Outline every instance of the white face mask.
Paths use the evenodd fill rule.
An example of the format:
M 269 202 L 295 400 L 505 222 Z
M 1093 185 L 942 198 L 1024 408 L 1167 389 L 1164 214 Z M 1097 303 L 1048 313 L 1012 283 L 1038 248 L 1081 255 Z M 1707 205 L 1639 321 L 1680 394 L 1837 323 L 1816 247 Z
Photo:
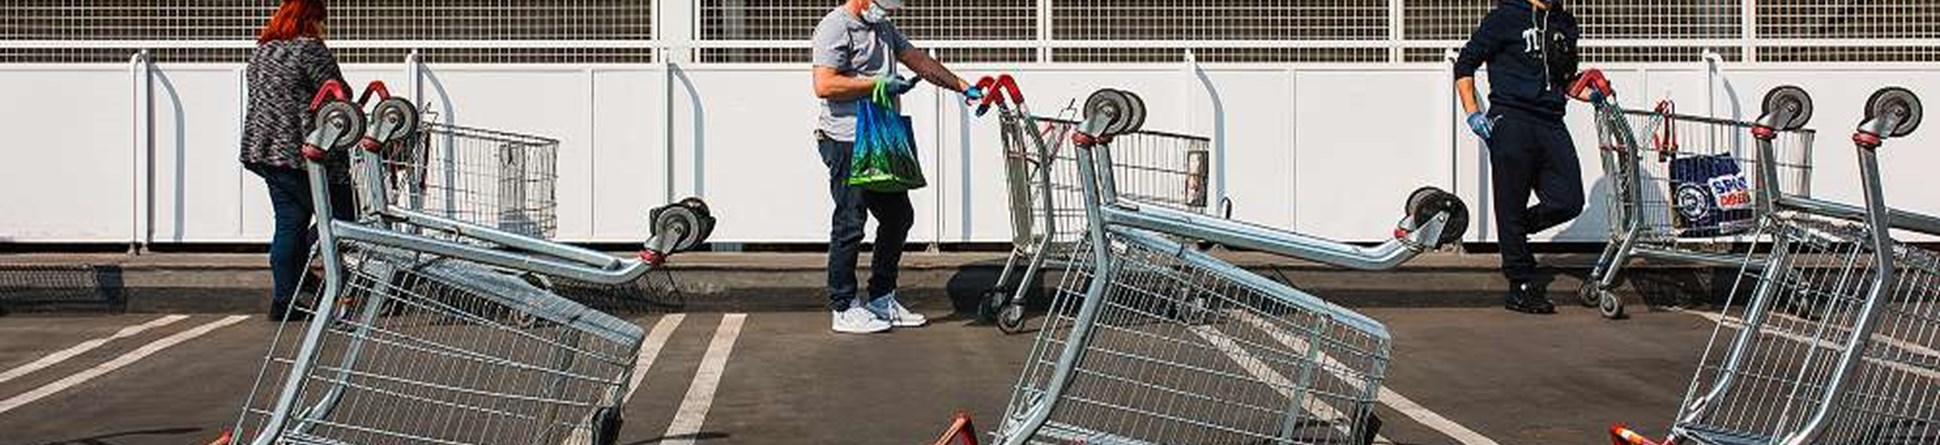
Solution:
M 867 8 L 863 11 L 862 18 L 866 23 L 881 23 L 887 20 L 890 11 L 885 9 L 879 4 L 872 1 Z

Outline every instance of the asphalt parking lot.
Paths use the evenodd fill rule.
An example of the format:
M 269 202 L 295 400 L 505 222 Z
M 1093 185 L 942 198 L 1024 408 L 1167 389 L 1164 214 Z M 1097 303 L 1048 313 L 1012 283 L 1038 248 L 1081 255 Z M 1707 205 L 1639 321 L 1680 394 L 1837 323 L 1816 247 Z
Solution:
M 626 407 L 622 444 L 702 443 L 719 445 L 788 443 L 913 444 L 931 442 L 957 411 L 969 411 L 985 431 L 995 428 L 1031 346 L 1032 335 L 1009 335 L 950 316 L 929 326 L 870 336 L 839 336 L 827 333 L 827 314 L 817 312 L 651 314 L 631 318 L 640 325 L 670 332 Z M 1387 324 L 1397 342 L 1381 410 L 1384 438 L 1399 445 L 1607 444 L 1602 431 L 1613 422 L 1634 423 L 1656 436 L 1674 412 L 1713 325 L 1698 314 L 1670 311 L 1642 313 L 1627 321 L 1605 321 L 1586 309 L 1568 308 L 1556 316 L 1525 316 L 1487 308 L 1376 308 L 1363 311 Z M 275 326 L 256 315 L 133 315 L 1 317 L 0 321 L 0 444 L 201 444 L 236 420 Z

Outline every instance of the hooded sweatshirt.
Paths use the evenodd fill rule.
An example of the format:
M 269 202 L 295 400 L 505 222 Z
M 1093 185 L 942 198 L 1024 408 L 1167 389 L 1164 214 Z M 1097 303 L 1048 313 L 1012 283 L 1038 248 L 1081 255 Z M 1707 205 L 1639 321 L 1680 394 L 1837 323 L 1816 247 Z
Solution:
M 1549 8 L 1537 9 L 1527 0 L 1501 0 L 1496 8 L 1486 15 L 1459 54 L 1454 67 L 1456 78 L 1471 77 L 1485 62 L 1489 68 L 1489 103 L 1503 110 L 1520 112 L 1537 117 L 1560 119 L 1565 111 L 1567 86 L 1577 75 L 1577 40 L 1580 35 L 1575 18 L 1564 8 L 1563 0 L 1545 0 Z

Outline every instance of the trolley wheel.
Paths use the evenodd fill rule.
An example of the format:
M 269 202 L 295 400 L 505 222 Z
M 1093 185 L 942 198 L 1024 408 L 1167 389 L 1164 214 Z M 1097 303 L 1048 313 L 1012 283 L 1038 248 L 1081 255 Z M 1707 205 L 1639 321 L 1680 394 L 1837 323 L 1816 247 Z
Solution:
M 1785 85 L 1770 90 L 1762 100 L 1762 113 L 1769 116 L 1782 111 L 1791 113 L 1790 119 L 1782 122 L 1773 122 L 1774 129 L 1784 131 L 1801 129 L 1809 121 L 1813 113 L 1813 103 L 1808 93 L 1800 87 L 1789 85 Z
M 669 241 L 670 250 L 677 252 L 688 250 L 698 245 L 704 230 L 701 216 L 692 208 L 675 204 L 657 208 L 650 212 L 650 232 L 655 235 L 678 233 L 680 237 Z
M 697 197 L 688 197 L 679 201 L 678 204 L 691 209 L 699 216 L 700 227 L 700 231 L 694 244 L 698 245 L 704 242 L 711 237 L 711 233 L 716 224 L 716 219 L 712 216 L 710 207 L 701 199 Z
M 1102 89 L 1093 93 L 1087 98 L 1084 109 L 1084 116 L 1087 120 L 1097 116 L 1106 119 L 1102 128 L 1097 136 L 1111 136 L 1125 133 L 1131 126 L 1133 100 L 1122 91 L 1111 89 Z
M 1911 91 L 1901 87 L 1887 87 L 1879 90 L 1872 94 L 1867 103 L 1865 114 L 1867 121 L 1885 114 L 1895 114 L 1901 116 L 1901 121 L 1894 127 L 1887 130 L 1887 134 L 1881 136 L 1894 137 L 1903 137 L 1915 130 L 1919 126 L 1922 115 L 1922 108 L 1918 97 Z
M 373 122 L 380 122 L 388 125 L 378 125 L 372 130 L 385 132 L 385 134 L 371 134 L 372 138 L 381 141 L 392 141 L 408 135 L 417 129 L 419 122 L 419 114 L 415 106 L 405 99 L 395 97 L 379 101 L 372 110 Z
M 1599 302 L 1598 307 L 1600 315 L 1607 319 L 1616 320 L 1625 319 L 1625 305 L 1621 300 L 1614 292 L 1604 291 L 1599 291 Z
M 1121 90 L 1117 90 L 1130 99 L 1130 106 L 1128 110 L 1130 114 L 1130 123 L 1123 133 L 1129 133 L 1138 131 L 1142 129 L 1148 114 L 1146 110 L 1145 103 L 1140 96 L 1129 91 Z
M 1458 196 L 1434 187 L 1422 187 L 1410 194 L 1404 209 L 1410 217 L 1414 227 L 1418 228 L 1432 220 L 1437 213 L 1448 213 L 1449 217 L 1443 231 L 1435 242 L 1437 248 L 1458 242 L 1464 236 L 1469 224 L 1469 213 L 1465 204 Z
M 996 322 L 1000 331 L 1006 334 L 1015 334 L 1021 332 L 1024 326 L 1024 308 L 1022 304 L 1016 303 L 1011 303 L 1003 306 L 997 314 Z
M 329 141 L 332 149 L 343 149 L 352 147 L 364 136 L 365 126 L 365 116 L 355 105 L 348 102 L 332 101 L 321 106 L 316 113 L 316 119 L 313 125 L 317 128 L 321 128 L 326 125 L 341 125 L 344 131 L 338 135 L 336 139 Z
M 1579 303 L 1586 308 L 1597 307 L 1601 304 L 1602 296 L 1602 291 L 1596 277 L 1592 276 L 1585 279 L 1585 280 L 1579 288 Z
M 591 429 L 592 433 L 591 443 L 595 445 L 613 445 L 617 442 L 624 420 L 618 409 L 603 407 L 595 411 L 592 421 Z
M 1362 434 L 1358 441 L 1358 445 L 1373 445 L 1383 426 L 1384 422 L 1377 413 L 1368 412 L 1367 421 L 1362 429 Z
M 993 288 L 984 292 L 981 296 L 977 304 L 976 311 L 976 320 L 979 322 L 995 322 L 1003 307 L 1007 305 L 1009 293 L 1000 288 Z

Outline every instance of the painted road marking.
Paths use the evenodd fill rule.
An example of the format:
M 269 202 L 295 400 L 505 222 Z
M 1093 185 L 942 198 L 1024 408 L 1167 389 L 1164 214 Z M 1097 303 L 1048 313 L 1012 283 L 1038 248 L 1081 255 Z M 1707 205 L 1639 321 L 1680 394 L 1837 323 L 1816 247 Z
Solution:
M 160 351 L 199 337 L 217 329 L 238 323 L 250 317 L 246 315 L 234 315 L 208 323 L 156 340 L 127 353 L 83 371 L 5 400 L 0 400 L 0 414 L 65 390 L 134 363 Z
M 1268 385 L 1285 397 L 1292 399 L 1301 399 L 1303 409 L 1321 419 L 1337 425 L 1335 429 L 1343 435 L 1352 436 L 1351 425 L 1339 423 L 1352 417 L 1324 403 L 1319 402 L 1315 397 L 1304 397 L 1296 391 L 1297 384 L 1283 375 L 1271 369 L 1271 366 L 1260 360 L 1246 350 L 1230 337 L 1208 326 L 1196 326 L 1189 329 L 1194 333 L 1210 343 L 1213 347 L 1226 355 L 1255 378 Z M 1384 437 L 1376 436 L 1376 443 L 1393 443 Z
M 645 340 L 632 373 L 626 395 L 622 400 L 622 406 L 629 401 L 641 385 L 642 381 L 649 371 L 672 334 L 684 319 L 685 314 L 671 314 L 663 317 L 658 321 L 649 333 Z
M 109 336 L 88 340 L 63 350 L 51 353 L 37 360 L 14 368 L 0 374 L 0 382 L 6 382 L 49 367 L 98 348 L 112 341 L 132 337 L 150 329 L 163 327 L 188 318 L 186 315 L 168 315 L 141 324 L 125 327 Z
M 1388 388 L 1383 387 L 1378 390 L 1377 398 L 1379 402 L 1403 414 L 1416 422 L 1456 440 L 1465 445 L 1500 445 L 1495 441 L 1432 411 Z M 1297 351 L 1306 351 L 1309 345 L 1305 340 L 1286 334 L 1283 329 L 1274 328 L 1270 323 L 1244 311 L 1233 311 L 1234 316 L 1243 322 L 1267 333 L 1277 341 Z M 1322 353 L 1318 356 L 1326 369 L 1341 369 L 1347 367 L 1329 355 Z
M 671 424 L 663 436 L 661 445 L 692 445 L 701 429 L 721 379 L 726 364 L 746 318 L 746 314 L 726 314 L 710 343 L 699 368 Z

